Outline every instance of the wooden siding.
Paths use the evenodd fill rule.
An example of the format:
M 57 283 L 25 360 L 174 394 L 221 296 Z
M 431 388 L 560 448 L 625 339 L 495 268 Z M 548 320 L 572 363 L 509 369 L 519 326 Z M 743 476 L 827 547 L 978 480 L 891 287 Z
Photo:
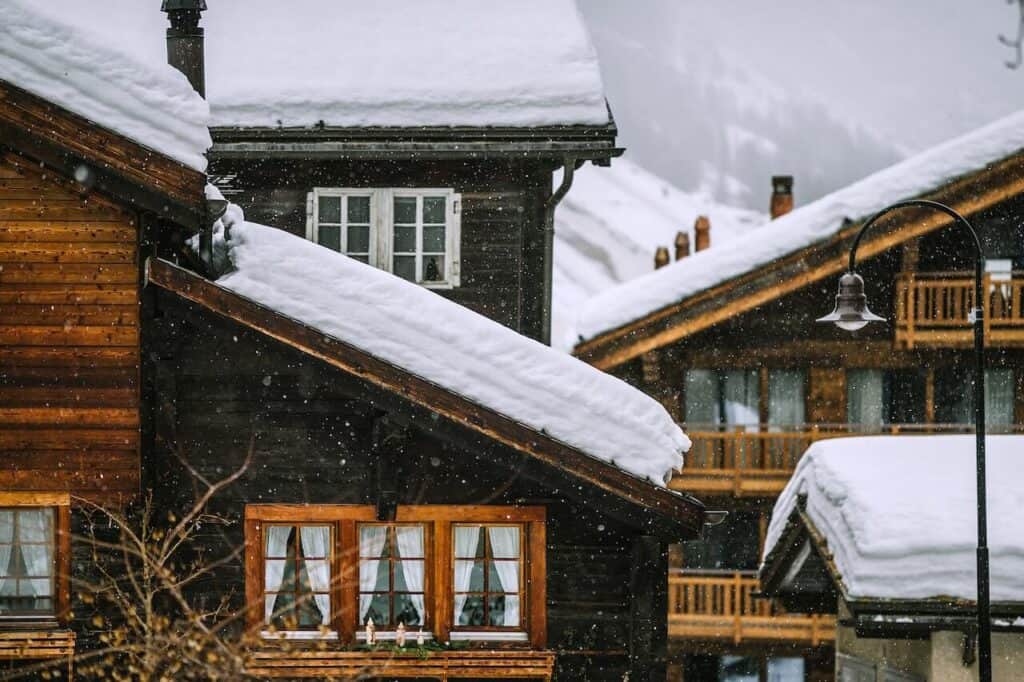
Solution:
M 79 195 L 74 185 L 13 154 L 0 155 L 0 488 L 8 490 L 60 490 L 103 500 L 137 492 L 139 476 L 138 349 L 139 327 L 136 229 L 133 216 L 97 195 Z
M 162 316 L 146 327 L 147 376 L 154 379 L 155 451 L 146 461 L 145 479 L 153 484 L 161 504 L 173 509 L 192 488 L 187 475 L 174 466 L 177 458 L 166 448 L 177 450 L 203 475 L 218 479 L 242 464 L 252 438 L 256 456 L 248 473 L 214 500 L 211 511 L 230 522 L 206 527 L 197 539 L 201 554 L 214 559 L 243 544 L 243 516 L 245 503 L 375 504 L 386 493 L 399 505 L 444 504 L 543 505 L 547 511 L 547 649 L 557 651 L 558 679 L 621 680 L 626 672 L 651 665 L 647 652 L 665 648 L 667 638 L 661 630 L 641 641 L 639 623 L 666 623 L 666 607 L 643 608 L 652 601 L 644 592 L 667 585 L 667 567 L 661 567 L 660 580 L 630 582 L 637 565 L 633 548 L 639 533 L 608 514 L 599 496 L 584 505 L 563 493 L 571 484 L 544 485 L 532 477 L 530 461 L 468 431 L 447 430 L 442 419 L 406 406 L 402 398 L 373 388 L 337 369 L 170 294 L 154 289 Z M 244 592 L 242 558 L 237 556 L 196 587 L 198 600 L 230 595 L 232 606 L 241 609 Z M 626 654 L 635 651 L 633 664 Z

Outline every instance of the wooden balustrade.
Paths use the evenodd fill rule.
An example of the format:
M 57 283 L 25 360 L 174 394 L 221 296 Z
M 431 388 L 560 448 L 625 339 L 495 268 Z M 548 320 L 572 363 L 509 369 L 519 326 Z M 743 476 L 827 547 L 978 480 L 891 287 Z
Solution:
M 975 307 L 973 274 L 956 272 L 952 273 L 911 273 L 898 276 L 895 291 L 895 342 L 899 347 L 910 348 L 917 346 L 968 346 L 972 344 L 970 313 Z M 983 283 L 986 343 L 993 346 L 1021 345 L 1024 341 L 1024 273 L 1014 272 L 1007 278 L 985 272 Z
M 833 641 L 835 636 L 835 618 L 829 615 L 788 613 L 774 601 L 756 597 L 759 587 L 758 580 L 752 572 L 712 571 L 684 571 L 673 572 L 669 579 L 669 637 L 708 641 L 721 640 L 739 643 L 785 643 L 814 647 Z
M 876 434 L 973 433 L 973 427 L 968 424 L 897 424 L 874 427 L 846 424 L 829 424 L 786 426 L 766 425 L 727 426 L 684 424 L 684 428 L 693 444 L 686 456 L 682 472 L 674 476 L 670 485 L 674 488 L 700 495 L 726 495 L 738 497 L 771 497 L 781 492 L 800 458 L 811 444 L 821 439 Z M 989 427 L 990 433 L 1024 432 L 1024 424 L 1006 427 Z

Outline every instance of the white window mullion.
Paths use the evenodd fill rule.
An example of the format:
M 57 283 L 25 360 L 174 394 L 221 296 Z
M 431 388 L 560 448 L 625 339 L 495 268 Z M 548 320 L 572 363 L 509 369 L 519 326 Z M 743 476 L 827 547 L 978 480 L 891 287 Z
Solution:
M 416 224 L 414 249 L 415 253 L 415 282 L 423 282 L 423 195 L 416 195 L 416 212 L 415 216 Z

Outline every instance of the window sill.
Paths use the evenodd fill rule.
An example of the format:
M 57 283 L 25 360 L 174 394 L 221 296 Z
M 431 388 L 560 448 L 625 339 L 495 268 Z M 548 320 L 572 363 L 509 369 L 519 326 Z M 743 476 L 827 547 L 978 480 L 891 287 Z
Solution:
M 528 633 L 519 631 L 454 631 L 450 633 L 450 641 L 457 641 L 496 642 L 524 642 L 528 641 Z
M 282 640 L 323 641 L 339 640 L 338 633 L 334 631 L 325 632 L 313 631 L 287 631 L 275 632 L 264 630 L 259 633 L 261 638 L 269 640 Z
M 375 635 L 376 641 L 395 641 L 398 634 L 394 631 L 376 631 Z M 405 635 L 407 645 L 414 646 L 419 634 L 419 630 L 407 630 Z M 360 643 L 366 643 L 366 637 L 365 631 L 359 631 L 356 636 L 356 641 Z M 434 641 L 434 636 L 432 632 L 424 631 L 423 636 L 424 640 L 429 641 Z

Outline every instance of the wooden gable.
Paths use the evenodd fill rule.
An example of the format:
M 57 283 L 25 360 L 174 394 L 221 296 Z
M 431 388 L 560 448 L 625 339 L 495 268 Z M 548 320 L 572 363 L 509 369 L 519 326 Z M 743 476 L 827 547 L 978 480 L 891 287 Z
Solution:
M 847 268 L 849 247 L 863 223 L 859 221 L 845 226 L 834 236 L 714 287 L 708 289 L 578 345 L 573 351 L 578 357 L 602 369 L 617 367 L 646 353 L 679 341 L 827 278 L 836 277 Z M 1018 153 L 990 166 L 955 180 L 922 197 L 942 202 L 968 217 L 993 207 L 1024 192 L 1024 154 Z M 952 222 L 946 215 L 920 210 L 904 210 L 896 213 L 882 222 L 860 245 L 858 255 L 861 261 L 875 257 L 901 244 L 948 226 Z
M 476 432 L 490 440 L 511 448 L 559 472 L 583 481 L 621 502 L 649 511 L 661 520 L 664 529 L 683 537 L 696 537 L 704 523 L 704 506 L 694 498 L 674 493 L 632 476 L 619 469 L 438 386 L 301 323 L 281 315 L 182 268 L 160 259 L 148 262 L 147 275 L 148 281 L 337 368 Z

